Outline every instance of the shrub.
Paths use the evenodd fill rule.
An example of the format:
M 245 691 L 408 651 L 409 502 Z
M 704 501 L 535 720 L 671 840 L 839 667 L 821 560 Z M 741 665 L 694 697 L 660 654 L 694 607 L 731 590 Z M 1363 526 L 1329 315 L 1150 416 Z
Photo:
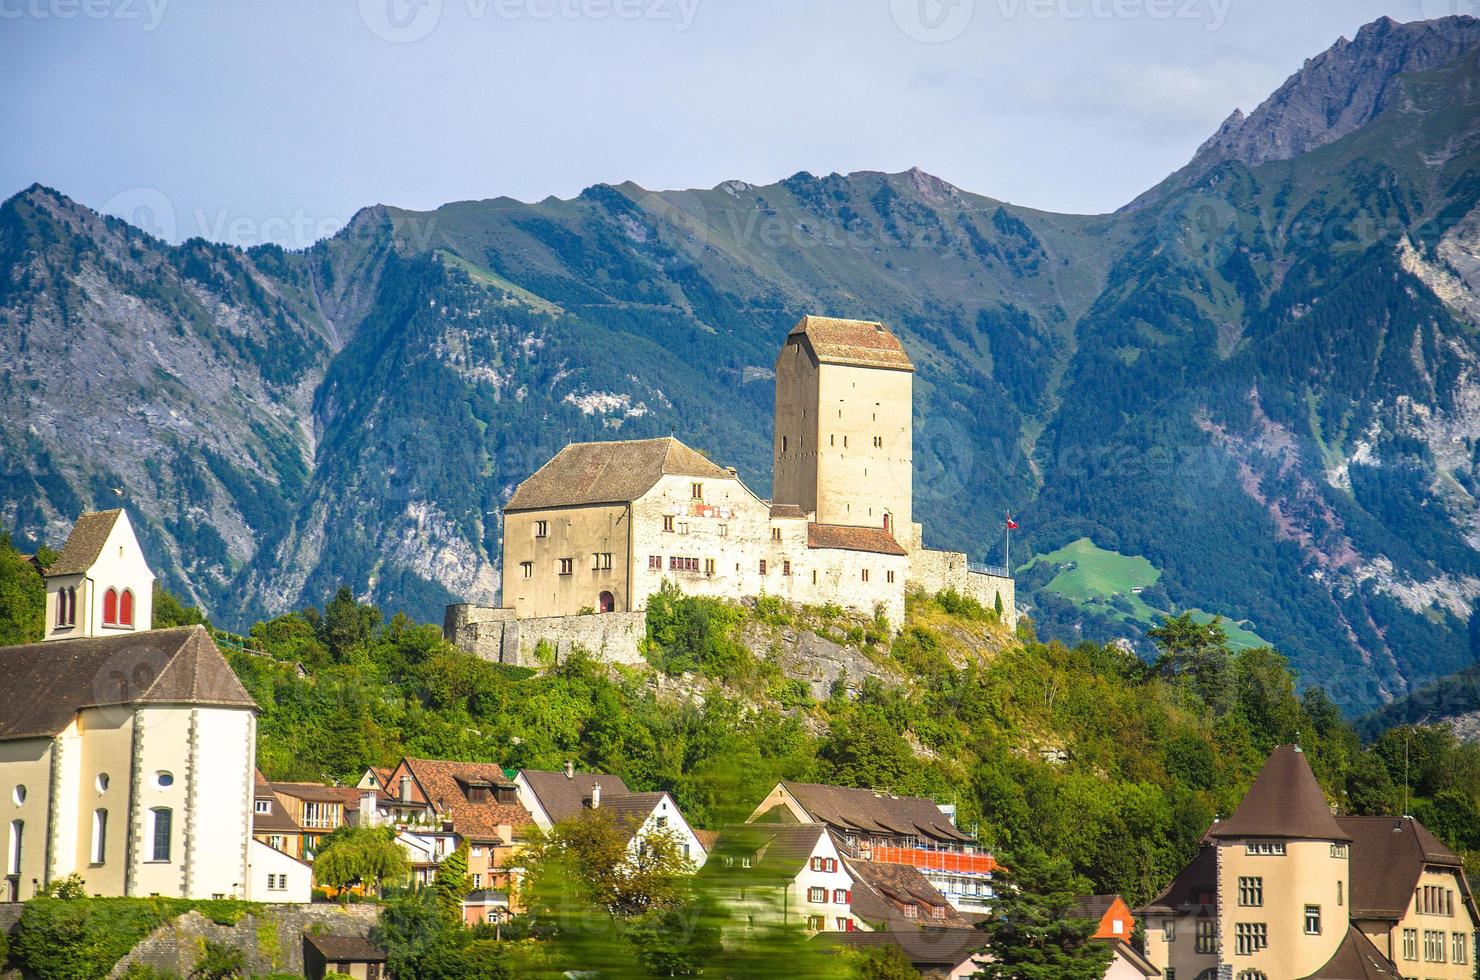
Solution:
M 935 601 L 946 612 L 951 615 L 972 620 L 985 621 L 993 619 L 996 613 L 987 609 L 973 597 L 960 594 L 954 590 L 946 590 L 936 594 Z

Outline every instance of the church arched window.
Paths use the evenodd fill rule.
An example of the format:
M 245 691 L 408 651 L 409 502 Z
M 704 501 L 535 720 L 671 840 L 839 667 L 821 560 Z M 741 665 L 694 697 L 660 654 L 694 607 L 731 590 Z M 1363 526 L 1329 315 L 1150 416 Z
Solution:
M 119 625 L 130 627 L 134 626 L 134 596 L 131 589 L 126 589 L 122 592 L 119 602 Z
M 67 603 L 67 622 L 69 626 L 76 625 L 76 592 L 75 587 L 69 587 L 66 589 Z
M 68 613 L 67 590 L 64 588 L 58 590 L 56 596 L 55 623 L 57 627 L 64 627 L 68 625 Z
M 109 587 L 104 594 L 102 618 L 104 625 L 118 625 L 118 594 L 116 589 Z

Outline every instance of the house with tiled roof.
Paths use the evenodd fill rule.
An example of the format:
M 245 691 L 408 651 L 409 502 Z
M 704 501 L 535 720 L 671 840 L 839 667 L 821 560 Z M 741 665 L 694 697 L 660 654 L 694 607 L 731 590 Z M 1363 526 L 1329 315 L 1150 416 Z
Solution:
M 852 908 L 854 881 L 832 836 L 822 825 L 745 824 L 721 831 L 704 872 L 739 913 L 748 928 L 776 926 L 797 927 L 812 933 L 851 931 L 869 926 L 856 920 Z
M 957 828 L 951 815 L 933 800 L 884 793 L 872 790 L 782 780 L 755 808 L 747 823 L 817 824 L 828 828 L 836 837 L 840 851 L 851 860 L 903 865 L 916 869 L 959 910 L 978 914 L 990 909 L 995 859 L 970 836 Z
M 689 594 L 732 598 L 768 595 L 803 604 L 833 604 L 870 615 L 880 610 L 895 625 L 903 620 L 905 588 L 912 585 L 930 593 L 950 588 L 991 608 L 1000 603 L 1009 625 L 1016 622 L 1013 583 L 1006 570 L 973 564 L 965 554 L 924 548 L 924 529 L 913 521 L 912 363 L 900 339 L 881 322 L 806 316 L 789 331 L 777 357 L 772 500 L 763 500 L 743 483 L 735 469 L 719 465 L 674 437 L 570 444 L 515 488 L 504 509 L 501 603 L 497 606 L 468 603 L 449 606 L 443 630 L 450 641 L 490 659 L 522 663 L 539 639 L 549 639 L 548 620 L 605 614 L 623 617 L 606 623 L 563 624 L 563 634 L 578 633 L 592 652 L 617 659 L 636 655 L 637 631 L 620 625 L 645 609 L 649 597 L 669 582 Z
M 514 780 L 520 801 L 540 829 L 547 832 L 557 824 L 595 813 L 610 815 L 636 852 L 652 834 L 665 834 L 672 838 L 679 852 L 699 870 L 708 859 L 709 847 L 689 823 L 670 794 L 663 792 L 631 792 L 620 777 L 611 774 L 578 772 L 571 762 L 561 771 L 520 770 Z
M 1276 980 L 1387 980 L 1472 977 L 1476 915 L 1459 859 L 1411 817 L 1336 817 L 1299 746 L 1277 746 L 1230 818 L 1214 822 L 1203 839 L 1198 855 L 1153 901 L 1138 911 L 1144 920 L 1146 958 L 1170 980 Z

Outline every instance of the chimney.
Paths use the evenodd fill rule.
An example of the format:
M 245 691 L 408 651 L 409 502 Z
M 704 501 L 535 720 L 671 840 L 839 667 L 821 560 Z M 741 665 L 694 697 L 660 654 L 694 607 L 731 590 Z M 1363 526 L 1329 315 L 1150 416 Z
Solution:
M 564 767 L 564 771 L 566 779 L 572 779 L 574 775 L 574 764 L 572 760 L 567 760 Z
M 591 795 L 591 809 L 595 810 L 600 807 L 601 789 L 599 782 L 593 784 Z
M 400 778 L 399 793 L 399 797 L 402 802 L 411 802 L 411 795 L 412 779 L 409 775 L 405 775 Z

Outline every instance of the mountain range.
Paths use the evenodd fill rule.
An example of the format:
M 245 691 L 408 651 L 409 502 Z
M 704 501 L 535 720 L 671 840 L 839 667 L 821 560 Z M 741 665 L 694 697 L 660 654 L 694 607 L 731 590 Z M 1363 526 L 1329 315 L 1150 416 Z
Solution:
M 887 320 L 916 361 L 916 509 L 929 543 L 999 560 L 1006 512 L 1024 528 L 1012 541 L 1022 600 L 1049 635 L 1123 641 L 1149 653 L 1144 631 L 1162 613 L 1222 614 L 1248 642 L 1271 642 L 1350 710 L 1373 708 L 1476 661 L 1480 639 L 1480 19 L 1453 17 L 1404 25 L 1381 19 L 1312 59 L 1253 113 L 1232 115 L 1184 167 L 1113 215 L 1048 214 L 969 192 L 923 172 L 798 175 L 768 186 L 731 181 L 706 190 L 651 192 L 630 183 L 592 186 L 574 199 L 465 201 L 420 213 L 377 204 L 307 250 L 240 249 L 193 238 L 175 246 L 36 184 L 0 205 L 0 520 L 21 543 L 57 545 L 78 510 L 126 503 L 161 579 L 230 626 L 327 598 L 341 582 L 381 605 L 435 621 L 451 599 L 491 600 L 498 590 L 499 509 L 517 484 L 568 441 L 677 434 L 769 493 L 773 359 L 784 333 L 803 312 Z

